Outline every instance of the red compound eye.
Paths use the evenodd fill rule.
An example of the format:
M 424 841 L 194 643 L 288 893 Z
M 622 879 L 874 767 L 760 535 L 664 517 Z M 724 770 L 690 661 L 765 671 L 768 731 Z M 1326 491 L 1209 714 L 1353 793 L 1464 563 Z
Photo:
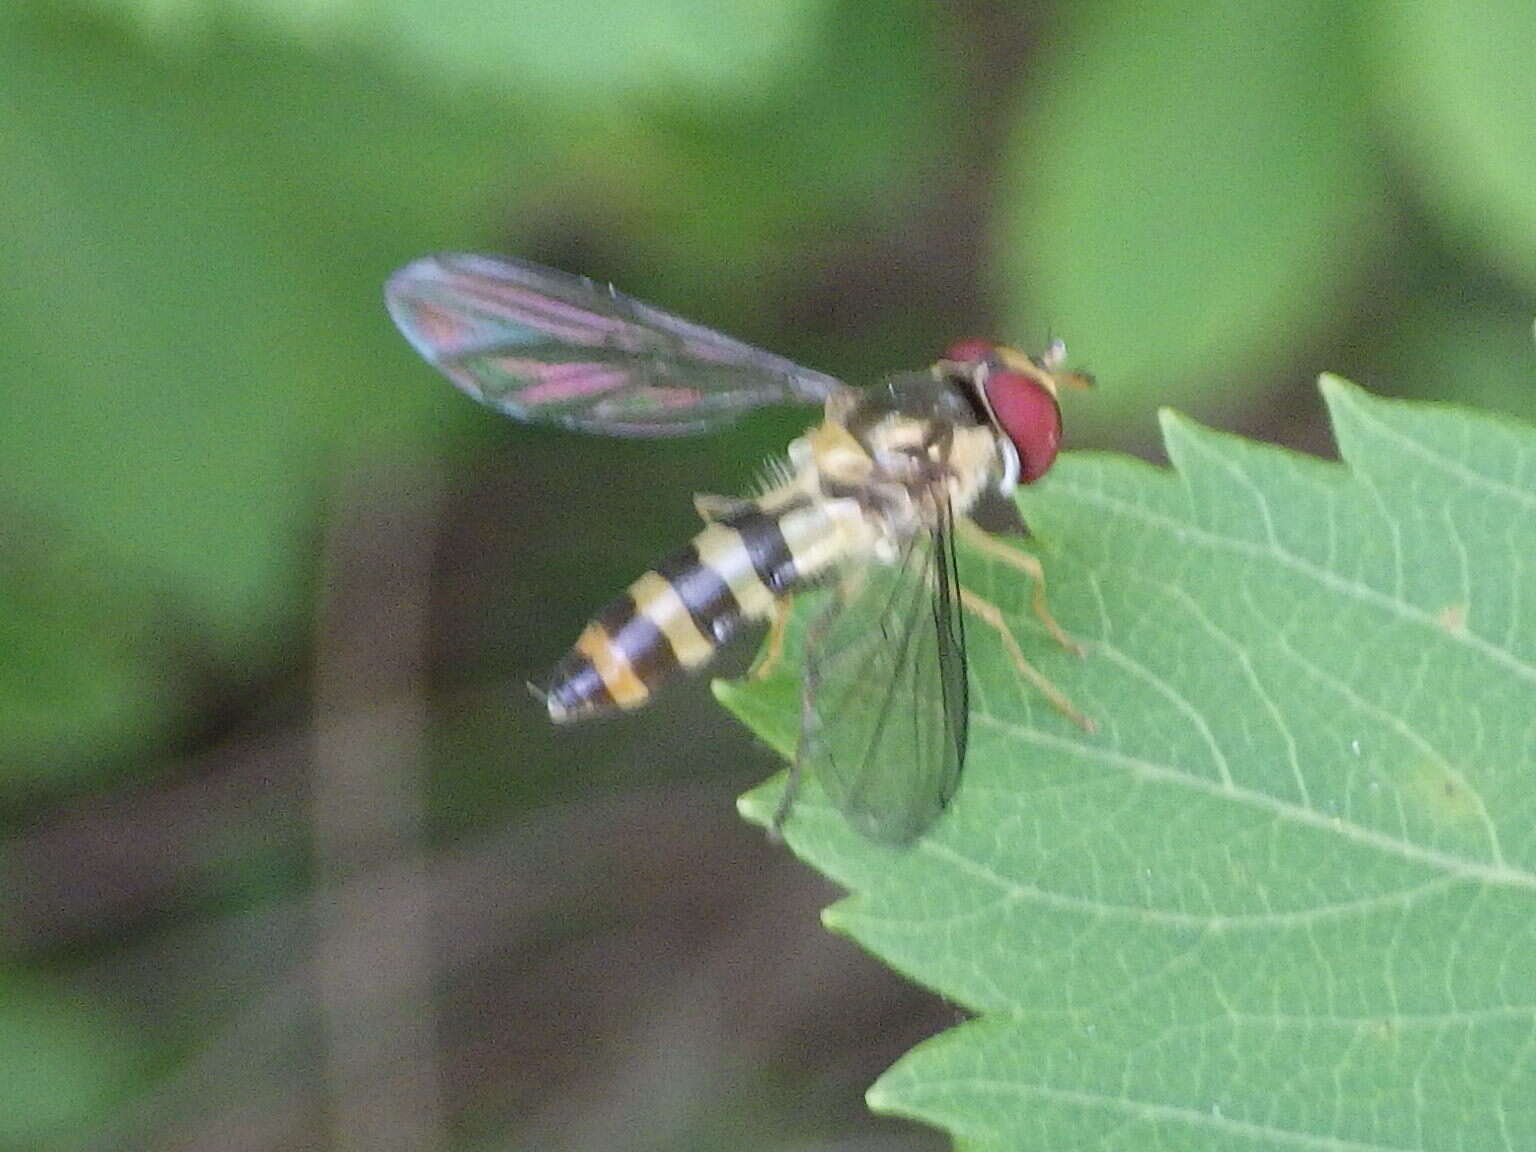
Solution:
M 994 371 L 988 375 L 986 382 L 987 399 L 1000 426 L 1016 448 L 1020 459 L 1020 480 L 1024 483 L 1034 482 L 1048 471 L 1057 454 L 1062 430 L 1060 411 L 1056 399 L 1041 382 L 1025 374 L 1006 371 Z
M 954 342 L 946 351 L 944 360 L 962 363 L 973 363 L 991 360 L 995 356 L 996 347 L 992 342 L 971 339 Z

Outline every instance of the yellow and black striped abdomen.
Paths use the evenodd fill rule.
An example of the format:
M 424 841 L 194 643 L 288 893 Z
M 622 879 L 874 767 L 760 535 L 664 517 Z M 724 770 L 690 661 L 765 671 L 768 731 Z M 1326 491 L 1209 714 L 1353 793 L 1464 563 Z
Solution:
M 591 621 L 551 675 L 546 700 L 552 720 L 563 723 L 614 710 L 639 708 L 679 668 L 692 671 L 705 665 L 747 620 L 770 619 L 777 599 L 818 574 L 833 557 L 835 533 L 830 519 L 816 507 L 805 503 L 768 514 L 753 504 L 707 525 L 690 544 L 643 575 Z

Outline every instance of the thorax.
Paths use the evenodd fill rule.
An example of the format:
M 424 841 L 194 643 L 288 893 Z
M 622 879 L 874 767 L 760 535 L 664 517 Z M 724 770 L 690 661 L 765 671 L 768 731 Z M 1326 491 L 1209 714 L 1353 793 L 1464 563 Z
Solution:
M 895 562 L 914 534 L 937 527 L 940 517 L 966 515 L 987 485 L 995 482 L 999 468 L 996 439 L 990 428 L 966 421 L 956 412 L 878 402 L 870 406 L 841 397 L 829 401 L 825 420 L 788 446 L 789 468 L 784 480 L 759 497 L 758 504 L 765 512 L 813 507 L 836 539 L 838 558 Z

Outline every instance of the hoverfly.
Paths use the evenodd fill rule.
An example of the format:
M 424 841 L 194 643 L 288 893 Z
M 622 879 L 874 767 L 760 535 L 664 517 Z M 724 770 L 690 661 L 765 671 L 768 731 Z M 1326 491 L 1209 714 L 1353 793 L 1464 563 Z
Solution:
M 1059 369 L 1065 352 L 1058 342 L 1038 360 L 984 341 L 960 342 L 927 371 L 903 373 L 863 390 L 664 312 L 590 280 L 525 262 L 445 253 L 412 262 L 390 278 L 385 293 L 391 317 L 416 350 L 471 398 L 518 419 L 616 436 L 672 436 L 711 431 L 764 404 L 818 405 L 824 420 L 794 441 L 763 491 L 747 498 L 695 497 L 704 526 L 690 544 L 643 575 L 590 622 L 538 694 L 555 724 L 638 707 L 677 669 L 699 670 L 749 620 L 771 623 L 769 642 L 754 675 L 764 675 L 780 657 L 790 595 L 824 585 L 831 595 L 806 629 L 800 740 L 773 832 L 784 824 L 802 775 L 810 771 L 854 826 L 879 841 L 910 842 L 929 828 L 955 793 L 966 756 L 968 711 L 965 610 L 996 628 L 1019 672 L 1065 715 L 1087 728 L 1090 724 L 1024 656 L 999 610 L 960 585 L 954 541 L 961 534 L 1033 580 L 1035 613 L 1059 644 L 1076 648 L 1048 612 L 1039 562 L 988 533 L 1026 534 L 1011 491 L 1044 475 L 1056 455 L 1061 429 L 1057 386 L 1088 381 Z

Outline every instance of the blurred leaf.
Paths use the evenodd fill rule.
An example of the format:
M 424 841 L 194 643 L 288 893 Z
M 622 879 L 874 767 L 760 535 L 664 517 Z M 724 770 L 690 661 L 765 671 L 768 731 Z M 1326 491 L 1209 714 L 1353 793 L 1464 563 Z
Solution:
M 154 36 L 194 42 L 234 23 L 281 37 L 295 47 L 330 51 L 380 48 L 395 56 L 411 74 L 435 77 L 445 88 L 462 91 L 468 86 L 495 93 L 561 100 L 584 106 L 607 104 L 639 91 L 685 88 L 702 98 L 763 84 L 797 49 L 821 6 L 820 0 L 793 0 L 771 4 L 735 0 L 523 0 L 515 5 L 496 6 L 470 0 L 104 0 L 89 0 L 91 7 L 125 16 Z
M 942 50 L 950 29 L 940 14 L 921 0 L 831 0 L 821 6 L 800 50 L 784 60 L 770 83 L 745 93 L 703 101 L 676 92 L 626 104 L 626 116 L 575 125 L 564 142 L 563 161 L 545 172 L 538 199 L 551 206 L 616 219 L 641 252 L 634 263 L 643 280 L 624 284 L 698 320 L 749 336 L 774 320 L 772 288 L 807 279 L 806 266 L 842 238 L 852 220 L 873 228 L 913 205 L 914 194 L 944 161 L 959 98 L 956 61 Z
M 1457 241 L 1475 246 L 1491 264 L 1518 281 L 1527 293 L 1536 291 L 1536 119 L 1536 86 L 1531 77 L 1536 55 L 1536 7 L 1520 0 L 1464 5 L 1448 0 L 1423 0 L 1417 3 L 1369 5 L 1379 56 L 1377 75 L 1384 124 L 1396 134 L 1401 145 L 1398 162 L 1418 180 L 1443 229 Z
M 28 541 L 8 532 L 0 558 L 0 777 L 9 783 L 26 777 L 37 783 L 62 772 L 73 774 L 95 771 L 97 758 L 125 753 L 167 733 L 165 728 L 180 719 L 184 688 L 154 632 L 169 614 L 118 572 L 102 572 L 100 564 L 38 540 Z
M 299 613 L 307 580 L 311 518 L 333 458 L 379 452 L 435 434 L 456 409 L 449 392 L 423 380 L 383 314 L 379 287 L 392 265 L 461 229 L 469 207 L 505 174 L 501 137 L 512 125 L 497 109 L 442 108 L 344 58 L 320 62 L 232 45 L 198 61 L 156 59 L 107 30 L 8 19 L 0 45 L 0 239 L 16 272 L 0 284 L 0 344 L 7 348 L 4 419 L 0 419 L 0 495 L 116 569 L 138 572 L 228 658 L 249 645 L 272 644 L 275 622 Z M 142 596 L 113 585 L 83 611 L 133 634 L 142 627 Z M 91 718 L 89 706 L 38 725 Z M 95 718 L 106 724 L 118 703 L 98 701 Z
M 1231 391 L 1230 365 L 1275 362 L 1301 334 L 1316 330 L 1340 304 L 1340 290 L 1373 242 L 1371 177 L 1351 52 L 1353 7 L 1329 0 L 1199 3 L 1192 0 L 1125 1 L 1077 7 L 1034 81 L 1023 85 L 1021 119 L 1004 175 L 997 245 L 1011 339 L 1039 344 L 1046 324 L 1105 385 L 1093 404 L 1074 414 L 1074 435 L 1144 421 L 1155 402 L 1202 406 Z
M 768 80 L 799 47 L 821 6 L 818 0 L 765 4 L 744 0 L 588 0 L 576 5 L 564 0 L 529 0 L 497 11 L 473 0 L 448 3 L 431 0 L 396 0 L 391 5 L 359 4 L 352 10 L 369 31 L 376 20 L 382 36 L 457 84 L 468 77 L 499 86 L 542 90 L 554 96 L 584 104 L 617 100 L 627 91 L 689 87 L 702 98 L 754 88 Z
M 31 982 L 7 980 L 0 984 L 0 1144 L 8 1148 L 37 1147 L 40 1140 L 59 1136 L 63 1130 L 89 1121 L 126 1091 L 132 1056 L 127 1035 L 103 1011 L 63 998 Z
M 868 199 L 887 203 L 897 191 L 907 196 L 918 163 L 942 164 L 953 120 L 962 115 L 957 54 L 951 41 L 960 32 L 923 0 L 837 0 L 829 3 L 817 37 L 772 92 L 754 123 L 776 177 L 768 182 L 788 204 L 805 200 L 808 186 L 827 201 L 869 210 Z
M 901 971 L 982 1016 L 916 1049 L 873 1087 L 871 1105 L 950 1128 L 968 1148 L 1526 1148 L 1536 1137 L 1536 792 L 1536 566 L 1536 436 L 1531 429 L 1461 410 L 1384 401 L 1333 378 L 1323 381 L 1344 467 L 1214 433 L 1169 413 L 1163 424 L 1173 472 L 1114 456 L 1069 456 L 1021 501 L 1045 548 L 1056 613 L 1088 649 L 1081 662 L 1053 649 L 1029 614 L 1027 588 L 988 564 L 967 565 L 969 583 L 1002 605 L 1033 657 L 1100 725 L 1096 736 L 1078 733 L 1017 680 L 984 628 L 973 629 L 973 740 L 967 774 L 953 807 L 926 838 L 904 853 L 860 839 L 811 784 L 785 829 L 794 849 L 853 893 L 824 918 Z M 793 743 L 796 707 L 782 686 L 722 685 L 720 695 L 781 750 Z M 753 819 L 766 820 L 782 786 L 777 780 L 742 800 Z
M 1462 402 L 1536 421 L 1536 342 L 1533 337 L 1531 312 L 1526 302 L 1514 294 L 1498 294 L 1485 285 L 1451 282 L 1440 286 L 1440 291 L 1414 296 L 1392 326 L 1378 334 L 1379 380 L 1400 395 Z

